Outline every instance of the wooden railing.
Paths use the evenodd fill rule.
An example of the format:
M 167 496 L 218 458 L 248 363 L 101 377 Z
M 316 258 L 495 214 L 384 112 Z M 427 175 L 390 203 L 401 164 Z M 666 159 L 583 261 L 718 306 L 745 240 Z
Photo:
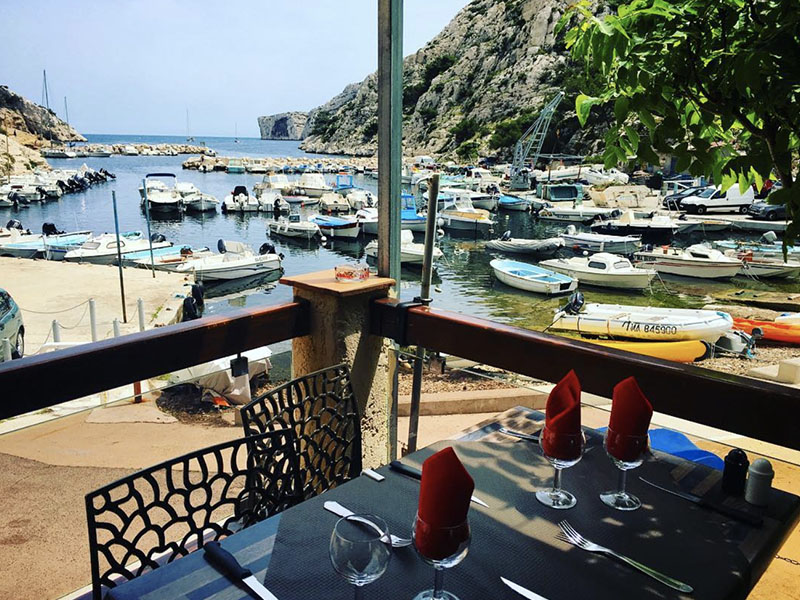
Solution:
M 213 316 L 64 350 L 0 364 L 0 419 L 27 413 L 81 397 L 241 352 L 307 334 L 309 330 L 309 310 L 307 304 L 292 302 L 278 306 L 243 309 L 230 316 Z
M 800 450 L 800 390 L 790 387 L 604 347 L 586 342 L 528 330 L 449 311 L 420 307 L 404 309 L 392 300 L 382 299 L 374 302 L 371 318 L 371 333 L 417 345 L 550 382 L 557 381 L 574 368 L 585 391 L 609 398 L 616 383 L 633 374 L 656 410 L 662 413 L 795 449 Z

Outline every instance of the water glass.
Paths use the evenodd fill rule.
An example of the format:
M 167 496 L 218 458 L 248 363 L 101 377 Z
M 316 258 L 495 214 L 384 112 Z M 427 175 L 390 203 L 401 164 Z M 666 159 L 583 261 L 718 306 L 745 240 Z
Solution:
M 362 596 L 362 588 L 382 576 L 387 569 L 391 555 L 391 542 L 387 525 L 379 516 L 365 514 L 355 514 L 338 520 L 331 535 L 329 554 L 333 568 L 343 578 L 354 586 L 354 599 L 359 600 Z M 365 521 L 372 523 L 375 527 L 368 525 Z
M 543 454 L 554 468 L 554 474 L 552 488 L 536 491 L 536 499 L 546 506 L 556 509 L 568 509 L 573 507 L 577 504 L 577 500 L 573 494 L 561 488 L 561 473 L 563 469 L 573 466 L 579 462 L 582 456 L 585 445 L 585 436 L 583 432 L 571 434 L 551 431 L 546 426 L 542 431 L 539 439 Z
M 431 525 L 427 523 L 416 514 L 412 535 L 416 551 L 424 561 L 434 567 L 435 571 L 434 588 L 425 590 L 415 596 L 413 600 L 459 600 L 457 596 L 443 589 L 443 580 L 444 570 L 456 566 L 466 557 L 471 539 L 471 533 L 468 519 L 457 525 L 449 527 Z
M 618 510 L 629 511 L 638 509 L 641 505 L 641 501 L 635 496 L 626 491 L 626 472 L 641 465 L 649 445 L 649 439 L 648 435 L 638 436 L 621 435 L 608 427 L 604 439 L 604 446 L 608 455 L 619 470 L 618 486 L 617 490 L 608 491 L 600 494 L 601 500 L 607 505 Z

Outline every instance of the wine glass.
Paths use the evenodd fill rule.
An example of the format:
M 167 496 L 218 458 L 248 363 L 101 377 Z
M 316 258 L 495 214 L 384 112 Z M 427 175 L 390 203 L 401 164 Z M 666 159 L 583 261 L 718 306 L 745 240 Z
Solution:
M 620 471 L 618 481 L 618 489 L 600 494 L 601 500 L 607 505 L 618 510 L 629 511 L 638 509 L 641 505 L 641 501 L 635 496 L 626 491 L 626 475 L 628 470 L 638 467 L 643 461 L 645 452 L 649 446 L 649 437 L 645 435 L 620 435 L 609 427 L 606 431 L 604 439 L 604 444 L 607 454 L 615 465 Z
M 460 563 L 467 555 L 471 538 L 471 533 L 468 518 L 458 525 L 447 527 L 428 524 L 417 513 L 412 533 L 412 538 L 417 552 L 424 561 L 434 567 L 435 573 L 434 588 L 422 591 L 414 597 L 414 600 L 459 600 L 457 596 L 443 589 L 443 580 L 444 570 Z
M 354 596 L 356 600 L 361 599 L 363 586 L 376 580 L 383 575 L 387 568 L 391 557 L 391 542 L 387 525 L 379 516 L 365 514 L 354 514 L 338 520 L 331 535 L 329 554 L 333 569 L 347 581 L 354 585 Z
M 536 491 L 537 500 L 547 506 L 557 509 L 568 509 L 573 507 L 578 503 L 574 495 L 561 488 L 561 471 L 574 465 L 581 459 L 585 443 L 585 436 L 583 432 L 571 433 L 564 433 L 552 431 L 545 427 L 540 434 L 540 443 L 544 456 L 553 465 L 554 473 L 552 488 Z

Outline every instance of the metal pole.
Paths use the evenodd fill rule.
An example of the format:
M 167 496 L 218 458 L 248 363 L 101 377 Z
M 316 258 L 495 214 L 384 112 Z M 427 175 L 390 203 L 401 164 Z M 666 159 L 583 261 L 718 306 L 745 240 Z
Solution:
M 147 182 L 145 177 L 142 181 L 144 202 L 145 208 L 147 227 L 147 233 L 148 237 L 151 262 L 151 269 L 153 278 L 155 278 L 154 257 L 152 244 L 151 223 L 149 209 L 149 201 L 147 195 Z
M 403 0 L 379 0 L 378 5 L 378 196 L 378 272 L 380 276 L 393 278 L 398 284 L 400 280 L 400 218 L 402 151 L 402 103 L 403 63 L 402 40 Z M 388 458 L 393 461 L 397 456 L 397 344 L 392 342 L 387 375 L 390 381 L 388 431 Z M 397 297 L 397 286 L 389 291 L 390 297 Z
M 12 346 L 9 338 L 3 338 L 2 342 L 2 346 L 3 362 L 10 362 L 12 359 Z
M 139 328 L 140 332 L 145 331 L 145 323 L 144 306 L 144 302 L 140 297 L 137 301 L 137 307 L 139 324 Z
M 90 320 L 91 338 L 93 342 L 98 341 L 97 325 L 96 314 L 96 304 L 94 299 L 90 297 L 89 302 L 89 314 Z
M 60 326 L 57 320 L 52 320 L 52 332 L 53 340 L 56 344 L 61 342 L 61 331 Z
M 117 253 L 120 285 L 121 301 L 122 305 L 123 321 L 127 323 L 126 307 L 124 285 L 123 268 L 122 264 L 120 238 L 117 207 L 115 191 L 112 191 L 112 202 L 114 214 L 115 227 L 117 247 Z
M 420 297 L 423 302 L 429 302 L 432 276 L 433 251 L 435 244 L 437 228 L 437 217 L 439 182 L 439 174 L 434 174 L 429 181 L 428 190 L 428 208 L 426 225 Z M 416 451 L 421 393 L 422 374 L 425 355 L 425 349 L 421 346 L 417 346 L 413 374 L 409 423 L 408 448 L 409 453 Z
M 118 319 L 114 318 L 112 323 L 113 331 L 113 336 L 116 337 L 120 337 L 121 335 L 120 324 Z

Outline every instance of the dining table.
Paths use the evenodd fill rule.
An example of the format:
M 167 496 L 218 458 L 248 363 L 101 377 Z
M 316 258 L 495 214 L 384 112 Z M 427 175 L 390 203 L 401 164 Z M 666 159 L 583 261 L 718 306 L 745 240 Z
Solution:
M 461 599 L 522 598 L 500 580 L 506 578 L 549 600 L 630 598 L 727 600 L 746 598 L 800 518 L 800 497 L 773 487 L 766 507 L 751 506 L 741 497 L 726 496 L 721 489 L 722 471 L 652 449 L 641 466 L 628 473 L 628 489 L 643 502 L 637 511 L 617 511 L 603 504 L 598 494 L 616 488 L 618 472 L 603 448 L 603 432 L 585 428 L 586 447 L 581 461 L 563 472 L 562 485 L 577 497 L 577 506 L 568 510 L 553 509 L 538 502 L 534 491 L 551 486 L 553 470 L 536 443 L 501 433 L 501 426 L 534 435 L 544 425 L 544 413 L 517 406 L 467 431 L 403 457 L 402 462 L 419 469 L 426 458 L 450 445 L 475 481 L 474 495 L 489 506 L 472 503 L 469 512 L 471 543 L 465 560 L 445 573 L 443 586 Z M 337 517 L 323 508 L 324 501 L 336 501 L 355 512 L 379 515 L 387 524 L 392 534 L 410 538 L 419 496 L 420 482 L 385 466 L 375 470 L 385 477 L 381 482 L 363 475 L 221 540 L 221 544 L 280 600 L 352 599 L 354 589 L 331 568 L 328 543 Z M 206 560 L 202 549 L 110 589 L 106 597 L 113 600 L 198 599 L 235 600 L 255 597 L 246 587 L 220 573 Z M 364 598 L 411 598 L 434 582 L 434 569 L 420 558 L 412 545 L 394 549 L 386 574 L 364 588 Z M 559 524 L 565 519 L 583 536 L 692 586 L 692 594 L 674 590 L 613 558 L 588 552 L 559 539 Z M 759 525 L 741 521 L 643 483 L 640 476 L 669 490 L 687 492 L 759 518 Z

